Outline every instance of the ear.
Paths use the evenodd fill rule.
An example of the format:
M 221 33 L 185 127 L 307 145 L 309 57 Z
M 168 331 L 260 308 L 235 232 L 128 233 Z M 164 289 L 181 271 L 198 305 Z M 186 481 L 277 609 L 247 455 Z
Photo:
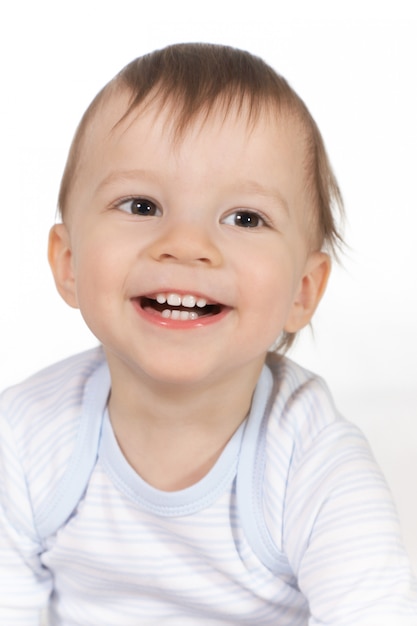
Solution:
M 76 293 L 72 254 L 69 235 L 67 228 L 64 224 L 56 224 L 51 229 L 49 234 L 48 253 L 48 258 L 55 282 L 58 291 L 66 303 L 71 307 L 78 308 Z
M 318 305 L 326 287 L 331 268 L 331 263 L 330 258 L 326 253 L 320 252 L 315 252 L 308 258 L 300 284 L 284 329 L 287 333 L 295 333 L 309 323 Z

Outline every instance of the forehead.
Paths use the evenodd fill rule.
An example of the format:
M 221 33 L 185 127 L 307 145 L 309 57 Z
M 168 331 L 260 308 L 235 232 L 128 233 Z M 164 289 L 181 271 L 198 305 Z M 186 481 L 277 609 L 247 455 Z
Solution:
M 145 165 L 168 174 L 169 165 L 183 163 L 191 174 L 201 163 L 217 182 L 225 171 L 228 176 L 236 176 L 237 183 L 245 178 L 253 179 L 253 170 L 257 169 L 257 176 L 265 179 L 277 178 L 277 183 L 284 184 L 292 192 L 291 202 L 299 192 L 304 180 L 305 142 L 300 123 L 293 114 L 269 105 L 261 105 L 254 110 L 245 103 L 230 104 L 226 107 L 222 102 L 217 103 L 208 110 L 202 111 L 184 123 L 181 107 L 169 101 L 162 103 L 156 98 L 146 101 L 133 110 L 129 110 L 130 94 L 126 91 L 118 91 L 103 100 L 86 127 L 81 146 L 78 170 L 74 178 L 70 193 L 89 186 L 91 191 L 101 180 L 111 177 L 114 172 L 133 169 Z M 176 156 L 174 160 L 166 159 L 168 154 Z M 262 170 L 257 164 L 261 162 Z
M 130 111 L 130 94 L 125 90 L 118 90 L 105 98 L 86 126 L 81 142 L 80 161 L 86 160 L 90 154 L 99 152 L 108 145 L 120 144 L 139 132 L 143 135 L 157 134 L 158 130 L 164 142 L 170 142 L 173 151 L 191 140 L 195 141 L 203 134 L 208 132 L 218 138 L 232 133 L 244 143 L 262 132 L 262 141 L 273 149 L 284 149 L 290 145 L 297 148 L 298 157 L 305 153 L 305 136 L 299 116 L 276 104 L 261 103 L 255 107 L 247 102 L 225 103 L 220 100 L 191 116 L 187 116 L 181 105 L 170 101 L 162 102 L 157 98 L 149 98 L 137 107 Z
M 153 92 L 144 101 L 134 108 L 130 109 L 131 94 L 128 90 L 119 88 L 110 92 L 102 101 L 84 129 L 82 152 L 87 152 L 101 144 L 119 140 L 137 129 L 137 123 L 145 119 L 150 128 L 163 128 L 164 139 L 170 138 L 173 147 L 178 146 L 186 137 L 195 136 L 208 127 L 213 131 L 215 127 L 220 132 L 227 130 L 232 126 L 244 137 L 248 137 L 257 129 L 268 126 L 271 132 L 271 143 L 275 140 L 277 132 L 283 135 L 291 135 L 294 141 L 304 140 L 303 125 L 298 114 L 289 110 L 288 106 L 272 102 L 265 102 L 258 100 L 252 102 L 247 99 L 219 98 L 214 102 L 209 102 L 198 109 L 189 111 L 185 102 L 174 101 L 168 96 L 163 99 Z

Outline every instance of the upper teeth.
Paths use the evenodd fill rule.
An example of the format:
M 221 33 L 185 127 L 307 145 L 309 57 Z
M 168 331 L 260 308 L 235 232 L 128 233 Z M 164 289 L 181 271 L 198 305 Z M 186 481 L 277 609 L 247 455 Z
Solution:
M 166 303 L 171 306 L 182 306 L 188 308 L 192 308 L 196 306 L 202 308 L 207 305 L 207 301 L 203 298 L 198 298 L 190 294 L 182 296 L 178 294 L 174 293 L 169 293 L 167 294 L 161 293 L 156 295 L 156 301 L 160 304 L 164 304 Z

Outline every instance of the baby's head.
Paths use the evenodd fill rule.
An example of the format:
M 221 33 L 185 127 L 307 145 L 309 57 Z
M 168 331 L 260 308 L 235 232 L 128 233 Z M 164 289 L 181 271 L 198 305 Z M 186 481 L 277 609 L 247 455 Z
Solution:
M 157 105 L 157 109 L 165 114 L 167 131 L 171 133 L 173 142 L 181 141 L 191 127 L 220 114 L 225 123 L 232 116 L 244 116 L 249 133 L 262 118 L 284 121 L 293 128 L 294 135 L 303 145 L 303 158 L 301 163 L 303 195 L 303 220 L 307 243 L 311 251 L 323 250 L 334 253 L 341 242 L 335 218 L 335 210 L 342 211 L 342 201 L 337 183 L 328 160 L 321 135 L 305 104 L 284 79 L 260 59 L 247 52 L 224 46 L 207 44 L 177 44 L 141 57 L 128 64 L 95 98 L 85 113 L 76 132 L 63 176 L 59 197 L 59 208 L 64 224 L 71 212 L 71 196 L 89 148 L 90 135 L 97 121 L 106 109 L 121 112 L 110 130 Z M 284 331 L 279 347 L 286 350 L 292 342 L 295 333 Z

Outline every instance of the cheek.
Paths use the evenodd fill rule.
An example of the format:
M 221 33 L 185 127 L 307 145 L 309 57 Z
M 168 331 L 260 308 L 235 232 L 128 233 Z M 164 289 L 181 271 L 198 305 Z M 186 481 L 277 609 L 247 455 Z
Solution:
M 289 314 L 296 291 L 296 280 L 293 265 L 286 256 L 275 252 L 270 255 L 266 254 L 260 254 L 246 261 L 241 276 L 241 293 L 244 305 L 251 314 L 253 324 L 257 326 L 260 331 L 273 335 L 281 332 Z
M 246 259 L 244 272 L 242 273 L 243 286 L 249 296 L 251 291 L 255 302 L 263 306 L 267 304 L 272 309 L 284 307 L 292 299 L 295 288 L 295 278 L 294 265 L 291 258 L 287 255 L 275 250 L 269 251 L 266 249 L 251 257 Z
M 120 247 L 113 250 L 106 243 L 98 241 L 89 241 L 88 245 L 80 247 L 76 256 L 75 269 L 77 295 L 80 308 L 93 305 L 106 300 L 120 282 L 120 272 L 122 259 L 120 253 Z

